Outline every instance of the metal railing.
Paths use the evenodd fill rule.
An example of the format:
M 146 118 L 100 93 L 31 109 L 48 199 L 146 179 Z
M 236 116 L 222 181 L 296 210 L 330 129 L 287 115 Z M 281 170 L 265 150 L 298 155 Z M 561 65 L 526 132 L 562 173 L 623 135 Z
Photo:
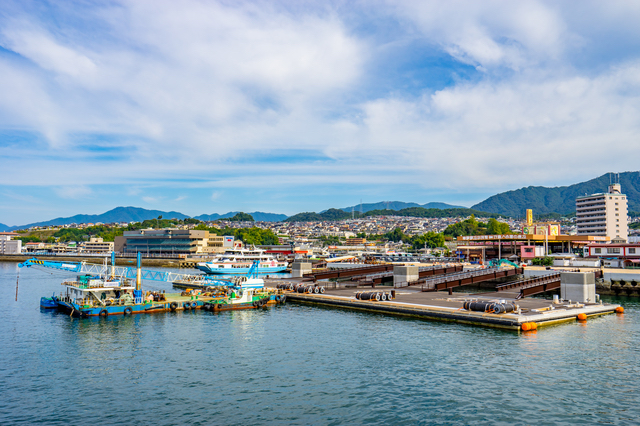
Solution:
M 547 283 L 559 280 L 561 277 L 561 273 L 555 273 L 527 279 L 515 281 L 516 282 L 507 283 L 502 285 L 496 286 L 496 291 L 503 291 L 509 289 L 516 288 L 521 289 L 528 288 Z
M 424 284 L 428 285 L 433 284 L 434 286 L 437 284 L 455 281 L 492 274 L 501 270 L 501 268 L 497 267 L 495 268 L 488 268 L 475 271 L 464 272 L 449 274 L 445 275 L 445 276 L 426 279 Z

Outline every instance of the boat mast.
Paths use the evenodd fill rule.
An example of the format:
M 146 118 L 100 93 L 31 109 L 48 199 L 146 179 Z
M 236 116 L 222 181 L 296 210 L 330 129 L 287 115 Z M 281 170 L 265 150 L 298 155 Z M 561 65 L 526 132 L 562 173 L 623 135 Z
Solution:
M 134 290 L 134 304 L 142 304 L 142 283 L 141 260 L 141 253 L 139 250 L 137 253 L 137 262 L 136 285 L 136 290 Z
M 112 280 L 115 279 L 115 251 L 112 251 L 111 254 L 111 278 Z

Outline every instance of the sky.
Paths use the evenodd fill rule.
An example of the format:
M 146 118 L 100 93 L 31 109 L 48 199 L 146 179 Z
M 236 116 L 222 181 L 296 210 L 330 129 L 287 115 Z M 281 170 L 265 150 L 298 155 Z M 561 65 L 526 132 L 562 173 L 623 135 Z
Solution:
M 12 226 L 78 214 L 99 214 L 118 206 L 133 206 L 195 215 L 238 211 L 292 214 L 380 201 L 439 202 L 470 206 L 494 194 L 527 186 L 562 186 L 584 181 L 606 173 L 640 170 L 640 3 L 627 1 L 337 1 L 219 1 L 207 0 L 55 1 L 3 0 L 0 4 L 0 222 Z

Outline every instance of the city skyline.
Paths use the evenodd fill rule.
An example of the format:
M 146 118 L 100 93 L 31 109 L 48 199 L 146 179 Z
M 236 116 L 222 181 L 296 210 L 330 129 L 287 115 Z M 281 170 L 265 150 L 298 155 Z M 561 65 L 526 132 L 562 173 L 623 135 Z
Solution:
M 81 213 L 98 214 L 120 205 L 195 214 L 258 211 L 288 214 L 387 200 L 423 203 L 440 202 L 469 207 L 497 193 L 533 184 L 560 187 L 608 172 L 637 169 L 640 102 L 639 8 L 627 2 L 453 2 L 243 2 L 189 1 L 85 2 L 8 1 L 0 8 L 0 156 L 3 172 L 0 179 L 0 222 L 11 226 Z

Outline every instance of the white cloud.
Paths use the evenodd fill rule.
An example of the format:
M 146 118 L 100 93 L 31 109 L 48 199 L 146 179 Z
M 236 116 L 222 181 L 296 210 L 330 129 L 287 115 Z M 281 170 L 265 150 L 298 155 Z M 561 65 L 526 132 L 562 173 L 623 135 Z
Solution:
M 8 48 L 26 58 L 30 59 L 40 66 L 41 68 L 78 79 L 84 79 L 96 72 L 97 66 L 93 61 L 82 54 L 58 43 L 49 35 L 36 30 L 31 30 L 24 28 L 20 28 L 20 23 L 14 23 L 12 27 L 3 27 L 2 34 L 6 40 L 4 44 Z
M 70 186 L 55 187 L 54 190 L 59 197 L 67 199 L 78 199 L 86 197 L 92 194 L 93 191 L 89 187 L 82 185 L 74 185 Z
M 638 7 L 627 2 L 570 4 L 541 1 L 451 1 L 356 4 L 344 14 L 344 4 L 323 4 L 314 9 L 287 7 L 277 3 L 144 1 L 114 3 L 98 8 L 67 9 L 68 22 L 84 22 L 70 29 L 48 23 L 25 11 L 10 19 L 0 17 L 0 45 L 20 55 L 0 54 L 0 128 L 36 131 L 51 145 L 0 146 L 1 158 L 27 158 L 37 173 L 22 173 L 20 161 L 6 162 L 0 184 L 78 186 L 109 183 L 129 184 L 131 196 L 152 185 L 216 188 L 257 188 L 282 180 L 292 187 L 326 183 L 365 184 L 419 182 L 426 187 L 504 188 L 588 177 L 607 170 L 636 169 L 640 85 L 636 44 L 640 44 L 637 27 Z M 384 54 L 409 39 L 420 48 L 408 49 L 397 68 L 415 66 L 407 74 L 422 76 L 431 72 L 420 56 L 428 49 L 483 70 L 467 80 L 453 76 L 446 87 L 406 90 L 413 82 L 400 71 L 384 91 L 375 85 L 388 77 L 373 66 L 389 58 Z M 327 157 L 309 161 L 270 160 L 270 153 L 294 148 Z M 620 42 L 620 53 L 611 53 L 597 43 L 614 39 L 592 24 L 599 20 Z M 87 137 L 100 136 L 100 150 L 83 148 Z M 627 156 L 606 148 L 614 144 L 624 145 Z M 209 199 L 218 200 L 223 191 L 214 191 Z M 147 203 L 160 202 L 154 197 L 142 197 Z M 584 63 L 575 58 L 592 58 Z
M 441 177 L 444 185 L 459 188 L 463 186 L 481 188 L 490 186 L 519 185 L 550 183 L 558 179 L 575 182 L 611 170 L 637 170 L 636 158 L 640 155 L 640 142 L 635 135 L 640 132 L 640 123 L 636 120 L 640 113 L 640 61 L 622 65 L 594 78 L 571 76 L 540 79 L 538 75 L 452 87 L 434 93 L 430 98 L 414 102 L 395 100 L 378 100 L 364 106 L 367 116 L 363 131 L 371 134 L 372 144 L 379 154 L 404 159 L 404 168 L 413 169 L 427 180 Z M 395 146 L 392 140 L 403 140 L 402 147 Z
M 576 39 L 568 32 L 562 16 L 556 5 L 540 1 L 521 1 L 517 2 L 495 0 L 482 2 L 466 1 L 417 2 L 411 1 L 392 2 L 393 8 L 400 17 L 414 24 L 416 32 L 434 43 L 441 45 L 446 51 L 459 60 L 485 69 L 497 66 L 504 66 L 515 69 L 550 60 L 556 60 Z
M 23 77 L 21 72 L 2 74 L 10 78 L 7 85 L 26 79 L 23 87 L 45 88 L 36 96 L 46 104 L 55 102 L 55 108 L 30 108 L 24 98 L 0 99 L 0 110 L 12 113 L 23 126 L 33 128 L 48 136 L 81 132 L 137 135 L 136 147 L 140 156 L 155 157 L 159 155 L 186 156 L 187 151 L 175 150 L 176 144 L 198 150 L 201 156 L 220 158 L 236 154 L 239 149 L 264 148 L 264 136 L 270 137 L 269 145 L 288 146 L 279 134 L 298 121 L 311 119 L 306 110 L 337 96 L 361 75 L 364 57 L 363 43 L 348 35 L 338 19 L 318 17 L 312 14 L 292 14 L 269 7 L 261 8 L 248 4 L 233 7 L 215 2 L 188 1 L 180 4 L 168 1 L 139 1 L 100 9 L 89 15 L 87 26 L 94 20 L 97 27 L 108 27 L 102 44 L 97 44 L 95 38 L 56 33 L 46 22 L 10 20 L 3 29 L 0 45 L 33 61 L 38 67 Z M 3 66 L 16 69 L 15 61 L 5 60 Z

